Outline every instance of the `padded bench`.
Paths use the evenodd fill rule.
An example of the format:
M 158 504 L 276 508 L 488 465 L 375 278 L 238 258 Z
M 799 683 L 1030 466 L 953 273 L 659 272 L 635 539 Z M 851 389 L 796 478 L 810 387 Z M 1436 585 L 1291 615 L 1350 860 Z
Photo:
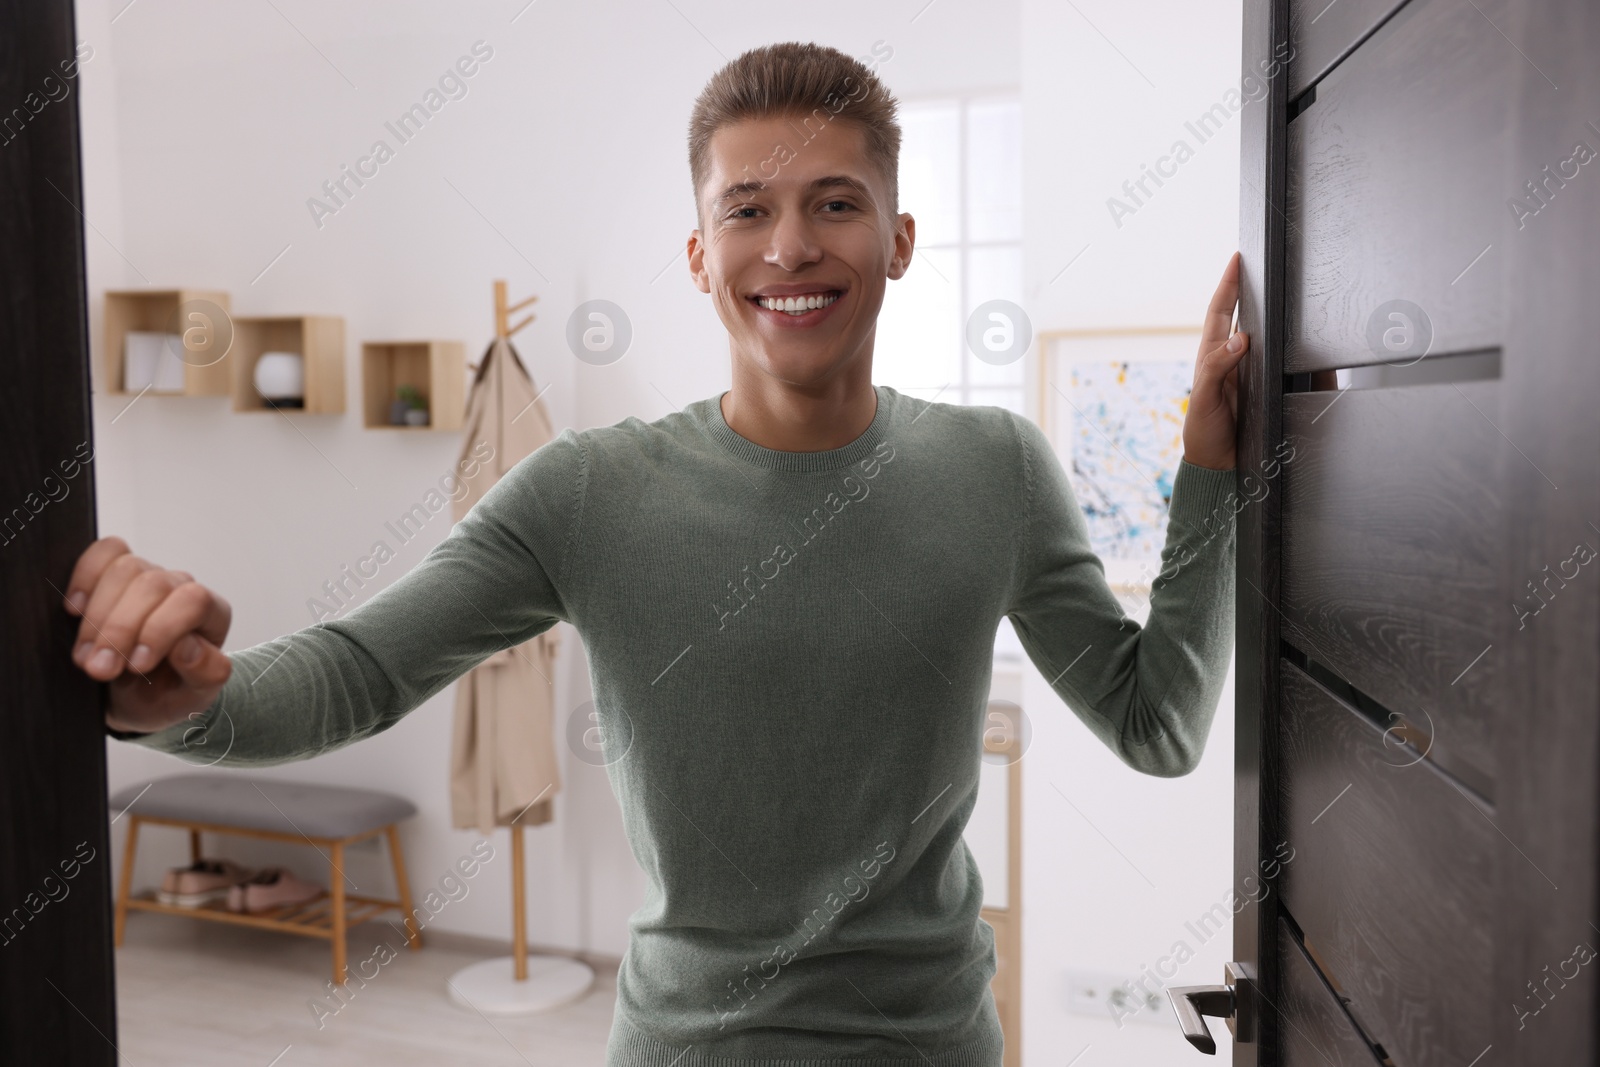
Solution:
M 412 949 L 421 949 L 421 932 L 416 923 L 396 824 L 416 814 L 416 806 L 403 797 L 371 790 L 291 782 L 234 774 L 178 774 L 130 786 L 110 797 L 109 809 L 125 813 L 129 822 L 115 911 L 114 944 L 122 945 L 128 910 L 145 910 L 234 923 L 329 939 L 332 945 L 334 983 L 342 985 L 346 979 L 346 933 L 348 928 L 393 910 L 405 917 L 406 938 Z M 131 886 L 140 827 L 146 823 L 179 827 L 189 831 L 191 861 L 202 858 L 201 832 L 223 833 L 313 845 L 329 862 L 329 891 L 312 901 L 252 914 L 230 912 L 221 900 L 197 908 L 162 904 L 151 889 L 134 896 Z M 346 892 L 344 848 L 378 834 L 386 835 L 399 898 L 391 900 Z

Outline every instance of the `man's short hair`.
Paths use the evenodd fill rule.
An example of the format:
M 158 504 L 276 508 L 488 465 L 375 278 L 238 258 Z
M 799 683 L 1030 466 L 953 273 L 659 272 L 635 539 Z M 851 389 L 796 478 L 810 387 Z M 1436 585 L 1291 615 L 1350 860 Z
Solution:
M 886 179 L 890 203 L 879 208 L 898 215 L 898 160 L 901 138 L 894 97 L 865 64 L 835 49 L 813 43 L 784 42 L 748 50 L 724 66 L 711 78 L 696 101 L 689 124 L 689 159 L 698 222 L 700 218 L 700 193 L 710 165 L 709 146 L 713 134 L 722 127 L 747 120 L 778 116 L 794 118 L 795 135 L 786 143 L 793 155 L 803 154 L 803 144 L 821 132 L 830 121 L 847 121 L 865 134 L 866 162 Z M 749 161 L 746 180 L 770 179 L 785 157 Z

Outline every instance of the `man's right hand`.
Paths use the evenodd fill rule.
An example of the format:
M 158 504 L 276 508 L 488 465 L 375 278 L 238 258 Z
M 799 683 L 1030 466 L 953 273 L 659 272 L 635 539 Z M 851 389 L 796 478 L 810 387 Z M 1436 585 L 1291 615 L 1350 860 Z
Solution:
M 231 672 L 231 661 L 220 649 L 232 621 L 229 603 L 184 572 L 169 570 L 136 556 L 122 539 L 108 536 L 92 543 L 80 556 L 66 588 L 66 611 L 82 618 L 72 660 L 92 678 L 110 684 L 105 724 L 118 731 L 152 732 L 179 723 L 213 704 Z

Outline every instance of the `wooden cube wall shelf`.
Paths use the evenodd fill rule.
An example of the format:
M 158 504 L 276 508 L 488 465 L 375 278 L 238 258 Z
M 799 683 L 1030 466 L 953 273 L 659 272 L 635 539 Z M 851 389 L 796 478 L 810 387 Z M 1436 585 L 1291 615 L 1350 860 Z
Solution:
M 463 426 L 465 403 L 465 359 L 462 341 L 415 341 L 364 342 L 362 346 L 362 373 L 364 404 L 364 427 L 371 429 L 458 430 Z M 428 425 L 418 427 L 392 425 L 389 420 L 390 408 L 401 385 L 411 385 L 426 400 L 430 417 Z
M 232 369 L 231 386 L 234 412 L 272 411 L 255 386 L 254 375 L 257 362 L 264 352 L 292 352 L 302 356 L 304 375 L 304 403 L 302 408 L 283 409 L 315 414 L 336 414 L 345 411 L 345 322 L 340 316 L 306 316 L 234 317 L 234 341 L 227 360 Z
M 161 395 L 208 396 L 227 396 L 231 390 L 230 349 L 224 346 L 214 358 L 211 351 L 228 343 L 230 336 L 230 299 L 227 292 L 195 289 L 106 291 L 104 303 L 104 384 L 107 393 L 129 395 L 131 391 L 125 388 L 124 342 L 127 334 L 134 331 L 175 333 L 183 339 L 183 386 L 181 391 L 148 389 Z M 224 317 L 219 322 L 213 310 L 220 309 Z M 180 307 L 184 312 L 183 321 L 179 320 Z

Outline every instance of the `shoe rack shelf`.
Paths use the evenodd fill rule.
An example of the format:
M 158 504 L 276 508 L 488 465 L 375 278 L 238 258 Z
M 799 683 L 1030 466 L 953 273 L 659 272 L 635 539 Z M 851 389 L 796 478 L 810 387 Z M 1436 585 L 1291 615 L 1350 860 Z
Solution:
M 402 921 L 410 949 L 422 948 L 422 936 L 412 917 L 412 901 L 396 824 L 391 823 L 345 837 L 329 838 L 168 818 L 125 812 L 129 821 L 114 915 L 114 945 L 122 946 L 128 912 L 146 911 L 245 926 L 325 939 L 331 942 L 334 984 L 343 985 L 348 975 L 346 933 L 353 926 L 394 912 Z M 164 825 L 189 831 L 191 863 L 202 857 L 201 832 L 237 835 L 313 846 L 329 858 L 329 890 L 309 901 L 250 914 L 229 911 L 224 900 L 191 907 L 162 903 L 153 889 L 133 892 L 132 883 L 139 833 L 142 825 Z M 385 836 L 400 898 L 392 900 L 347 892 L 344 872 L 346 848 L 380 834 Z
M 327 939 L 332 936 L 335 921 L 331 894 L 326 892 L 308 901 L 261 912 L 241 913 L 229 911 L 224 901 L 212 901 L 202 905 L 189 907 L 165 904 L 157 899 L 155 890 L 151 889 L 132 895 L 127 902 L 128 909 L 158 912 L 282 931 Z M 353 927 L 389 911 L 400 911 L 397 902 L 347 893 L 345 897 L 346 911 L 344 922 L 346 927 Z

